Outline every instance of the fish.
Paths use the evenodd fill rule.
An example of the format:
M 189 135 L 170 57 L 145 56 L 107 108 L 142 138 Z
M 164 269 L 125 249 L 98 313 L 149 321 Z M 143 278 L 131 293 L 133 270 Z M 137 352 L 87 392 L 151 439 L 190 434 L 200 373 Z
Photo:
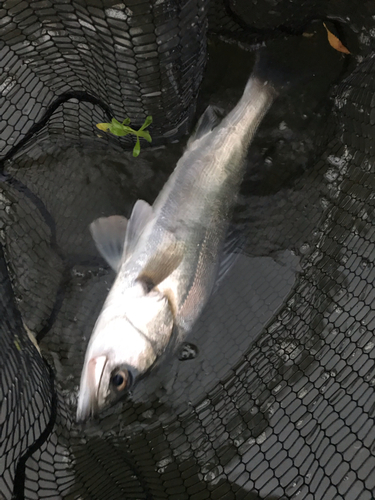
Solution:
M 98 250 L 117 275 L 97 320 L 87 347 L 81 376 L 76 417 L 78 422 L 82 422 L 114 404 L 126 395 L 138 380 L 150 372 L 171 345 L 178 345 L 189 333 L 210 297 L 218 272 L 220 259 L 232 212 L 243 176 L 247 151 L 261 121 L 278 94 L 277 88 L 253 71 L 237 104 L 223 119 L 215 107 L 209 106 L 199 120 L 196 130 L 187 143 L 185 150 L 152 206 L 143 200 L 137 200 L 128 219 L 119 215 L 99 218 L 90 225 L 90 230 Z

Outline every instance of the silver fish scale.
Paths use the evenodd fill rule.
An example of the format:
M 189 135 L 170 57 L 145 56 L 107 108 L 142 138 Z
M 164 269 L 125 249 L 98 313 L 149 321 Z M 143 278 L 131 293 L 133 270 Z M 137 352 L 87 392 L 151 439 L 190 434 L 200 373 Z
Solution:
M 180 266 L 172 274 L 159 288 L 171 290 L 178 312 L 176 320 L 181 335 L 190 329 L 203 308 L 211 292 L 215 280 L 219 257 L 230 214 L 235 202 L 243 172 L 245 154 L 260 121 L 272 103 L 275 94 L 272 88 L 252 78 L 249 82 L 240 101 L 217 128 L 191 144 L 178 163 L 174 172 L 158 197 L 154 205 L 155 216 L 160 217 L 166 230 L 170 229 L 173 234 L 185 244 L 186 252 Z

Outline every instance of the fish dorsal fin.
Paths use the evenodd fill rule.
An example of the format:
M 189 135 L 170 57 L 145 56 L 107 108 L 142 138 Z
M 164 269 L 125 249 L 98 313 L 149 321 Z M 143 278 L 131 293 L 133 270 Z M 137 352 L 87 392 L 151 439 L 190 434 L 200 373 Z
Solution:
M 189 140 L 187 144 L 188 148 L 194 141 L 201 139 L 205 135 L 212 131 L 221 122 L 223 115 L 222 111 L 216 106 L 209 105 L 204 112 L 200 118 L 192 135 Z
M 114 271 L 118 271 L 122 258 L 128 222 L 125 217 L 115 215 L 104 218 L 99 218 L 90 224 L 90 231 L 96 246 L 101 255 L 108 263 Z
M 173 272 L 180 264 L 184 255 L 185 247 L 184 243 L 176 239 L 172 233 L 166 232 L 163 238 L 163 242 L 148 261 L 144 267 L 141 274 L 139 275 L 139 279 L 143 281 L 151 288 L 158 285 L 173 273 Z
M 130 217 L 128 223 L 125 240 L 124 249 L 124 260 L 128 258 L 132 254 L 141 234 L 148 222 L 152 219 L 153 213 L 152 207 L 144 200 L 137 200 L 134 206 Z

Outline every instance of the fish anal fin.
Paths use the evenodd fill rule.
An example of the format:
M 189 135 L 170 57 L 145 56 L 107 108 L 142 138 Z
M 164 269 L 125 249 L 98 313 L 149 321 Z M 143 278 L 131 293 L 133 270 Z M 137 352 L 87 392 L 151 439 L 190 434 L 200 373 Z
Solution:
M 245 232 L 238 229 L 233 224 L 228 229 L 226 238 L 223 247 L 223 252 L 220 261 L 217 275 L 213 291 L 214 294 L 220 286 L 225 277 L 230 270 L 234 265 L 241 254 L 247 240 L 247 235 Z
M 124 217 L 115 215 L 113 216 L 100 218 L 91 223 L 89 228 L 96 246 L 102 257 L 106 260 L 113 270 L 117 272 L 121 263 L 124 249 L 125 237 L 127 230 L 128 220 Z

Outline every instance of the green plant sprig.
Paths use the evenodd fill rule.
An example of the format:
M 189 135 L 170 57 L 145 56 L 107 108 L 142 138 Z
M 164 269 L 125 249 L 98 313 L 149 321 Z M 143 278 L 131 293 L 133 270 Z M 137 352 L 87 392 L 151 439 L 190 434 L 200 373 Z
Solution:
M 114 135 L 119 137 L 123 137 L 129 134 L 134 134 L 137 138 L 136 144 L 133 149 L 133 157 L 137 157 L 140 153 L 140 136 L 149 142 L 153 142 L 149 132 L 144 130 L 153 122 L 152 116 L 147 116 L 144 123 L 137 132 L 129 126 L 130 122 L 130 118 L 127 118 L 121 123 L 113 117 L 111 123 L 100 123 L 95 126 L 99 129 L 103 131 L 112 133 Z

